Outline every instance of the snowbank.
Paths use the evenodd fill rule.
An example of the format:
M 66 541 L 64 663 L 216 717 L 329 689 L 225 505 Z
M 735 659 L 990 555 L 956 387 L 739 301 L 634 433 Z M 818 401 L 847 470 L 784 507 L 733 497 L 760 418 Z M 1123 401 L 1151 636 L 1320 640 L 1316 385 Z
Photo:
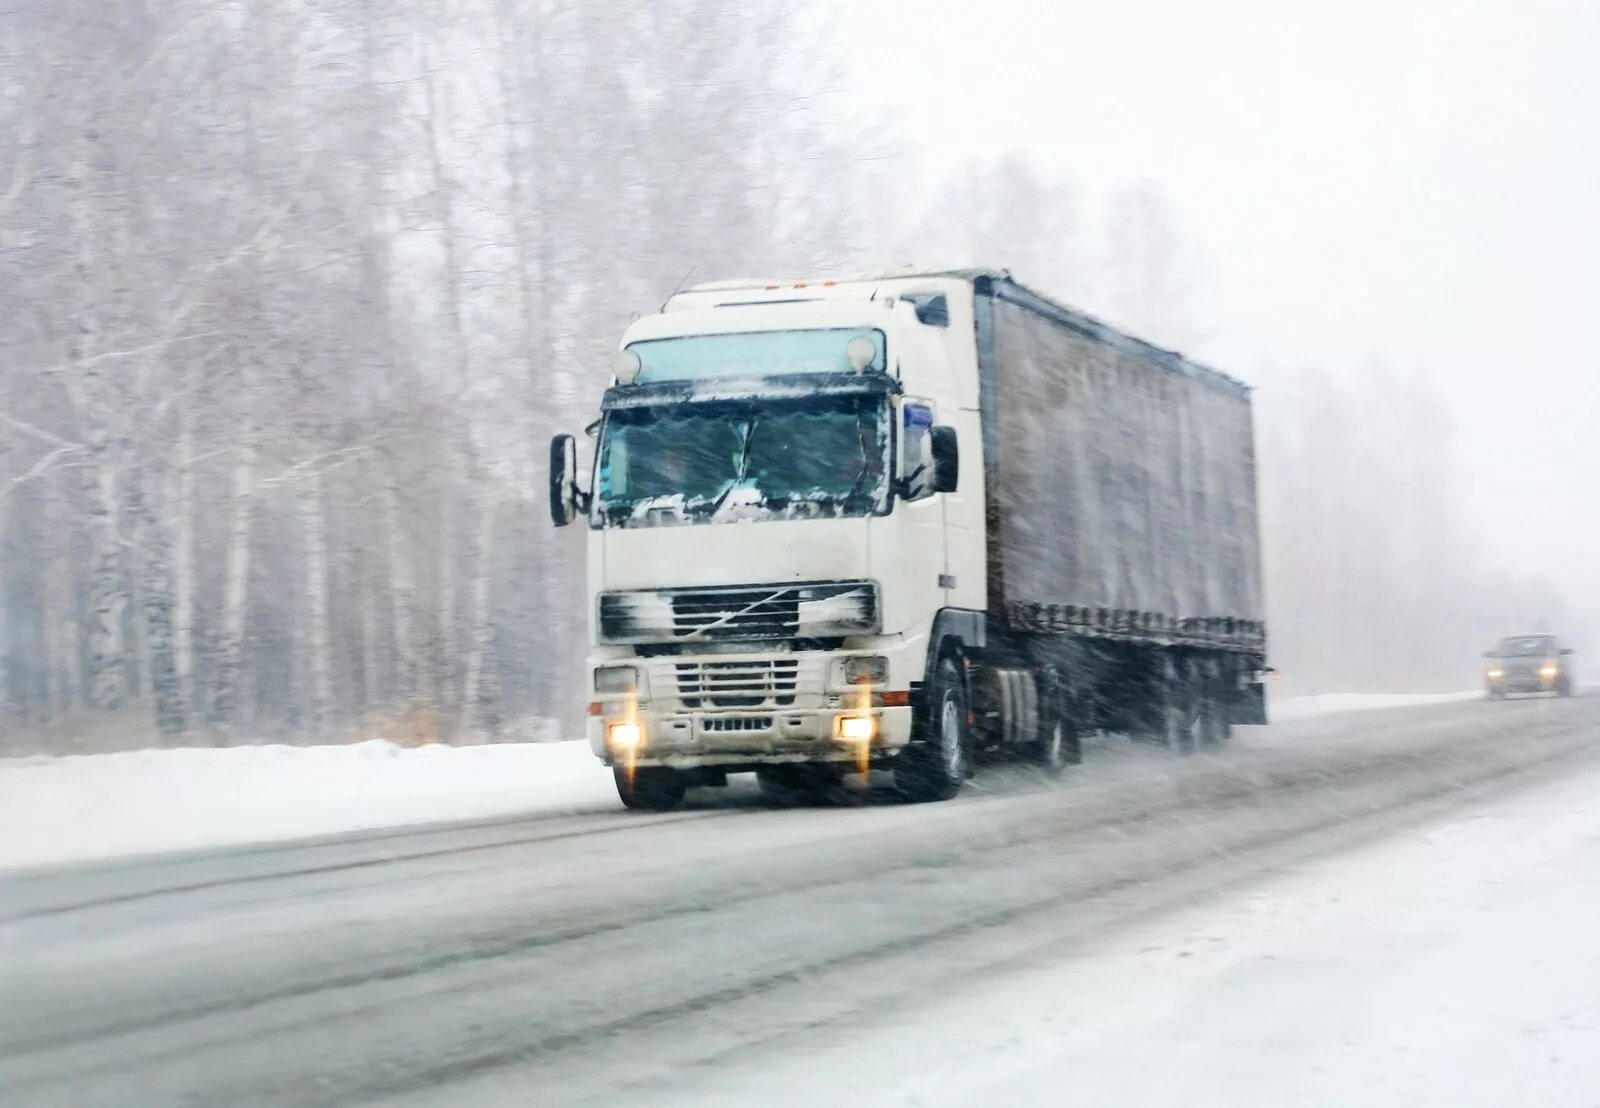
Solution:
M 295 838 L 362 829 L 440 821 L 618 806 L 610 775 L 583 742 L 403 748 L 381 740 L 343 746 L 291 747 L 278 745 L 213 749 L 148 750 L 113 754 L 0 760 L 0 868 Z
M 1345 712 L 1456 702 L 1483 698 L 1482 691 L 1465 692 L 1434 694 L 1394 694 L 1338 693 L 1296 697 L 1274 701 L 1269 704 L 1269 718 L 1275 723 Z

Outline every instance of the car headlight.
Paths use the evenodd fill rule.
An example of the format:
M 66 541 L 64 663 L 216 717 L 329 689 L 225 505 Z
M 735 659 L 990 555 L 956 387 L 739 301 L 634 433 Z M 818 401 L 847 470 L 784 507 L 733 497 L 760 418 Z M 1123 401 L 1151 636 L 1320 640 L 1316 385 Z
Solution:
M 620 694 L 638 692 L 638 674 L 636 668 L 631 666 L 611 666 L 595 669 L 594 674 L 595 692 L 603 694 Z
M 887 684 L 889 670 L 887 658 L 883 656 L 869 655 L 846 656 L 837 662 L 835 671 L 836 683 L 849 686 L 868 685 L 878 687 Z

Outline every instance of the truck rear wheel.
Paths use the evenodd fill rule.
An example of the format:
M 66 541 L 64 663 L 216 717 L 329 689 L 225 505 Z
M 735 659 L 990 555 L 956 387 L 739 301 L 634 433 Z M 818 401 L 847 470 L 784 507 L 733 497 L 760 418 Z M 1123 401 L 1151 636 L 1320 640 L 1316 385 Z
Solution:
M 1204 713 L 1201 697 L 1190 695 L 1187 690 L 1176 689 L 1171 692 L 1161 706 L 1160 721 L 1161 725 L 1160 740 L 1169 753 L 1180 755 L 1192 753 L 1202 742 Z
M 1200 748 L 1216 750 L 1225 744 L 1232 735 L 1231 701 L 1215 686 L 1204 694 L 1200 706 L 1201 716 L 1198 734 Z
M 1071 733 L 1068 722 L 1064 718 L 1058 717 L 1048 723 L 1046 736 L 1029 747 L 1030 759 L 1049 776 L 1056 776 L 1062 773 L 1068 765 L 1077 764 L 1082 760 L 1077 737 Z
M 625 807 L 636 810 L 667 811 L 675 809 L 681 802 L 687 789 L 687 783 L 681 774 L 674 770 L 662 767 L 638 767 L 630 775 L 625 767 L 614 767 L 614 779 L 618 794 Z
M 1054 681 L 1049 683 L 1046 700 L 1047 714 L 1042 723 L 1040 738 L 1028 747 L 1028 756 L 1049 776 L 1057 776 L 1069 765 L 1079 764 L 1082 759 L 1080 735 L 1075 725 L 1067 698 Z
M 921 740 L 905 748 L 896 760 L 894 774 L 896 787 L 909 802 L 918 803 L 950 799 L 961 789 L 968 772 L 967 705 L 960 672 L 955 662 L 947 658 L 939 664 L 931 692 L 927 729 Z

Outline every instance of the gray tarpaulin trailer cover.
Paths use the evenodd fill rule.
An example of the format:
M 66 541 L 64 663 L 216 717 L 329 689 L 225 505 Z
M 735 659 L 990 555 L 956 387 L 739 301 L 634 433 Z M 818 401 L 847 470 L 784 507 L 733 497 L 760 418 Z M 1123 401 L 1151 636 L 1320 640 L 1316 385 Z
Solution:
M 1016 630 L 1062 632 L 1133 641 L 1184 643 L 1259 654 L 1265 641 L 1251 397 L 1245 385 L 1041 297 L 999 273 L 974 277 L 984 427 L 991 613 Z

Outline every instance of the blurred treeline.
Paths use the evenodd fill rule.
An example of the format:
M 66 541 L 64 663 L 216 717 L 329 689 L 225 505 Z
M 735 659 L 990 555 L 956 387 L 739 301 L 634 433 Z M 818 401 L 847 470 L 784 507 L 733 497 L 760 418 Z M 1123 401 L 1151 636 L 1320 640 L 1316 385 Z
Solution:
M 0 12 L 0 750 L 383 736 L 419 741 L 561 734 L 582 702 L 582 530 L 552 531 L 542 505 L 547 436 L 591 419 L 607 351 L 633 312 L 650 310 L 684 278 L 838 272 L 903 261 L 1004 264 L 1040 288 L 1173 344 L 1205 338 L 1189 292 L 1203 279 L 1155 189 L 1132 187 L 1087 219 L 1070 187 L 1041 183 L 1017 157 L 963 167 L 912 165 L 833 91 L 842 82 L 818 29 L 775 0 L 730 6 L 617 0 L 234 0 L 51 0 Z M 1479 568 L 1449 499 L 1451 446 L 1427 382 L 1327 366 L 1262 404 L 1262 465 L 1276 659 L 1306 687 L 1411 687 L 1455 679 L 1461 650 L 1556 601 Z

